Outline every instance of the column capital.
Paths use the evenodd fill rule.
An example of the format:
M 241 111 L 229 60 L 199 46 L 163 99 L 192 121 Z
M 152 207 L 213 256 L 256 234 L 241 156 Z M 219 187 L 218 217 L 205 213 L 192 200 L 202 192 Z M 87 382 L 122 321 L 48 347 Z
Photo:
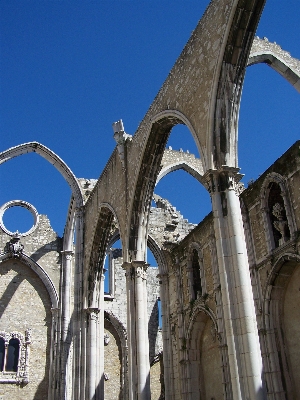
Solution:
M 98 319 L 98 315 L 100 311 L 101 310 L 97 307 L 88 307 L 86 310 L 86 312 L 89 316 L 90 314 L 90 319 L 93 320 L 97 321 Z
M 241 193 L 243 186 L 241 183 L 239 183 L 243 176 L 244 175 L 239 173 L 240 169 L 241 168 L 231 167 L 225 165 L 220 168 L 216 169 L 211 169 L 207 170 L 203 177 L 204 184 L 207 189 L 209 193 L 218 192 L 222 192 L 226 190 L 235 190 L 239 194 Z
M 140 277 L 144 279 L 146 279 L 146 271 L 150 264 L 148 264 L 144 261 L 133 261 L 131 262 L 125 262 L 122 264 L 122 268 L 125 269 L 126 273 L 127 274 L 125 275 L 130 274 L 131 277 Z
M 68 260 L 72 260 L 72 259 L 74 255 L 75 254 L 73 250 L 64 250 L 60 252 L 62 253 L 61 254 Z

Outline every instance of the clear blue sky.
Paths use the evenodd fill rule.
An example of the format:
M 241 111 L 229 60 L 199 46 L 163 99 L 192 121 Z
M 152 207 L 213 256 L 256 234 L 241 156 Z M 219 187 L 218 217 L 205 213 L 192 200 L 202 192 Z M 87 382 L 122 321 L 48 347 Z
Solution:
M 127 133 L 133 134 L 207 6 L 208 1 L 174 0 L 64 1 L 2 0 L 0 4 L 0 128 L 1 134 L 0 151 L 30 141 L 38 141 L 50 148 L 66 162 L 77 177 L 98 178 L 115 146 L 111 124 L 122 117 Z M 248 67 L 243 93 L 239 129 L 239 163 L 246 184 L 251 179 L 255 179 L 296 140 L 300 138 L 300 94 L 265 64 Z M 16 199 L 28 201 L 36 207 L 39 213 L 48 215 L 55 230 L 62 236 L 70 195 L 70 191 L 66 183 L 53 167 L 34 153 L 10 161 L 0 167 L 1 190 L 0 204 Z M 268 0 L 258 30 L 258 35 L 277 42 L 294 57 L 300 58 L 300 0 Z M 171 201 L 190 222 L 198 223 L 211 208 L 208 194 L 187 174 L 181 171 L 169 175 L 159 183 L 156 192 Z M 5 224 L 10 229 L 24 231 L 32 221 L 26 219 L 27 211 L 14 208 L 5 213 Z M 175 130 L 168 143 L 174 148 L 197 152 L 190 133 Z

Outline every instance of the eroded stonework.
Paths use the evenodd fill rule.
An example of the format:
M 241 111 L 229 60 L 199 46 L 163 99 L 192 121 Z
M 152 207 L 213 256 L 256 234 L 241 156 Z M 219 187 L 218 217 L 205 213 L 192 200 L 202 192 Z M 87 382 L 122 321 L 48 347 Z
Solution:
M 237 159 L 237 132 L 239 107 L 246 65 L 261 62 L 269 64 L 299 91 L 300 63 L 276 44 L 253 37 L 265 1 L 212 0 L 134 135 L 127 135 L 122 120 L 113 123 L 114 137 L 117 145 L 98 179 L 77 179 L 68 166 L 52 151 L 39 143 L 33 142 L 14 147 L 0 154 L 0 164 L 28 152 L 34 152 L 49 161 L 65 178 L 72 192 L 63 238 L 57 237 L 46 216 L 38 215 L 35 228 L 23 237 L 0 227 L 0 379 L 0 397 L 16 399 L 81 400 L 125 399 L 132 400 L 173 400 L 210 399 L 295 400 L 299 392 L 300 328 L 299 301 L 300 271 L 299 239 L 300 225 L 300 162 L 298 141 L 262 175 L 246 189 L 242 186 Z M 156 183 L 167 174 L 182 168 L 205 186 L 211 198 L 212 212 L 197 225 L 188 222 L 170 202 L 154 193 Z M 201 159 L 189 153 L 165 148 L 171 129 L 178 124 L 186 124 L 197 144 Z M 147 245 L 155 256 L 157 267 L 147 265 Z M 9 371 L 8 353 L 13 357 L 14 364 Z

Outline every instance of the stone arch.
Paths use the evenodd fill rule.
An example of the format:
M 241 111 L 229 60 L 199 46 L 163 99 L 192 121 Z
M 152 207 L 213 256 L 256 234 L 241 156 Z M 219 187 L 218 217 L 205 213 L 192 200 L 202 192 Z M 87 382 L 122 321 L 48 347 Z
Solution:
M 87 261 L 88 269 L 86 279 L 87 288 L 86 286 L 87 302 L 89 307 L 93 306 L 94 307 L 98 305 L 100 300 L 100 285 L 105 257 L 109 241 L 115 232 L 110 231 L 114 220 L 117 221 L 117 225 L 119 226 L 117 215 L 115 211 L 111 205 L 107 203 L 102 203 L 99 208 L 98 220 L 95 227 L 93 241 L 89 255 L 86 255 L 90 258 Z
M 173 127 L 178 124 L 185 124 L 192 129 L 192 135 L 196 138 L 195 132 L 185 116 L 179 112 L 172 110 L 167 110 L 158 114 L 151 119 L 151 126 L 149 130 L 148 138 L 143 153 L 142 158 L 140 162 L 138 174 L 135 186 L 135 191 L 132 204 L 129 240 L 129 256 L 133 259 L 144 261 L 145 257 L 147 233 L 148 218 L 153 192 L 159 171 L 160 165 L 168 138 Z M 200 149 L 200 154 L 204 153 Z M 198 149 L 200 146 L 197 142 Z
M 293 370 L 290 366 L 289 348 L 287 341 L 287 336 L 284 324 L 286 319 L 285 300 L 290 282 L 294 273 L 298 271 L 297 294 L 300 280 L 300 256 L 292 253 L 287 253 L 278 258 L 273 265 L 267 280 L 264 293 L 263 313 L 263 333 L 262 338 L 266 351 L 263 355 L 264 360 L 265 378 L 267 382 L 268 395 L 275 395 L 279 398 L 286 399 L 286 394 L 288 399 L 292 399 L 296 398 L 295 385 L 295 379 L 292 375 Z M 300 330 L 299 325 L 300 321 L 293 319 L 291 324 L 297 326 L 298 336 L 298 340 L 300 336 Z M 300 355 L 298 350 L 298 359 Z
M 300 93 L 300 60 L 294 58 L 287 52 L 281 49 L 281 48 L 278 44 L 269 42 L 267 38 L 259 39 L 261 38 L 256 37 L 253 42 L 247 65 L 250 66 L 259 63 L 265 63 L 281 75 L 285 79 Z
M 209 168 L 215 169 L 220 168 L 225 165 L 231 167 L 238 167 L 237 146 L 237 138 L 238 118 L 242 87 L 249 54 L 256 29 L 266 0 L 261 0 L 245 4 L 242 0 L 236 0 L 233 4 L 227 25 L 227 29 L 224 42 L 220 46 L 220 55 L 218 62 L 214 83 L 212 99 L 210 106 L 210 126 L 207 132 L 207 138 L 208 154 L 210 158 Z
M 193 177 L 203 184 L 203 174 L 201 175 L 199 171 L 192 165 L 189 163 L 185 161 L 177 162 L 175 162 L 164 167 L 162 169 L 159 173 L 156 182 L 156 184 L 164 177 L 168 174 L 177 170 L 181 169 L 188 173 Z
M 185 125 L 189 130 L 191 134 L 192 135 L 198 149 L 201 159 L 205 160 L 205 153 L 198 139 L 198 137 L 195 129 L 193 125 L 187 117 L 181 112 L 177 110 L 165 110 L 152 117 L 151 119 L 151 123 L 154 124 L 154 123 L 166 118 L 176 119 L 176 120 L 180 121 L 173 125 L 171 129 L 176 125 L 179 124 Z
M 278 185 L 280 189 L 283 202 L 284 213 L 287 220 L 287 224 L 291 237 L 293 237 L 295 230 L 295 225 L 288 191 L 285 179 L 278 173 L 273 172 L 268 174 L 263 183 L 261 189 L 260 196 L 261 206 L 261 210 L 265 227 L 266 239 L 267 244 L 268 248 L 268 252 L 270 252 L 276 247 L 275 244 L 272 232 L 273 232 L 273 228 L 271 222 L 269 206 L 268 201 L 269 200 L 270 186 L 273 182 Z
M 224 371 L 219 343 L 217 319 L 212 310 L 203 303 L 196 301 L 188 325 L 186 340 L 187 345 L 187 349 L 190 355 L 189 374 L 189 379 L 191 383 L 189 389 L 192 394 L 193 399 L 200 399 L 223 398 L 223 382 L 225 382 Z
M 83 195 L 79 184 L 75 176 L 71 170 L 65 162 L 51 150 L 45 146 L 37 142 L 31 142 L 23 144 L 11 148 L 1 153 L 0 154 L 0 164 L 1 164 L 15 157 L 25 154 L 33 152 L 38 154 L 44 158 L 58 170 L 70 186 L 71 190 L 76 202 L 77 207 L 81 207 L 84 203 L 83 199 Z
M 53 309 L 58 309 L 58 294 L 54 285 L 51 279 L 45 270 L 36 262 L 31 258 L 24 253 L 18 254 L 18 259 L 36 273 L 43 283 L 50 297 L 51 303 Z M 14 259 L 10 253 L 5 253 L 0 255 L 0 264 L 8 260 Z

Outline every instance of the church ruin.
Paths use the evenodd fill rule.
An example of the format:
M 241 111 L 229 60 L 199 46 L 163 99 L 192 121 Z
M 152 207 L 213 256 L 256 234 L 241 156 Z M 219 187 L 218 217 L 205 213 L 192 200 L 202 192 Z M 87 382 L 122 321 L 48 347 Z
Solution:
M 163 399 L 171 400 L 268 399 L 295 400 L 300 392 L 299 372 L 300 350 L 300 257 L 299 253 L 300 235 L 300 140 L 296 143 L 247 188 L 242 185 L 237 158 L 237 125 L 242 86 L 247 65 L 264 62 L 281 74 L 300 93 L 300 62 L 276 44 L 254 36 L 264 4 L 263 0 L 212 0 L 134 135 L 127 134 L 121 120 L 112 124 L 116 147 L 98 180 L 77 178 L 61 158 L 42 144 L 35 142 L 22 144 L 0 153 L 0 164 L 32 151 L 49 161 L 64 176 L 72 192 L 63 238 L 59 238 L 52 229 L 49 219 L 26 201 L 13 199 L 0 207 L 0 313 L 0 399 L 136 400 Z M 212 211 L 197 225 L 192 224 L 167 200 L 155 193 L 155 183 L 176 169 L 184 169 L 202 184 L 211 195 Z M 165 148 L 171 129 L 179 123 L 188 127 L 199 149 L 200 157 Z M 9 232 L 1 219 L 7 209 L 16 206 L 24 207 L 32 213 L 35 225 L 27 232 Z M 155 256 L 157 267 L 150 267 L 146 261 L 147 245 Z

